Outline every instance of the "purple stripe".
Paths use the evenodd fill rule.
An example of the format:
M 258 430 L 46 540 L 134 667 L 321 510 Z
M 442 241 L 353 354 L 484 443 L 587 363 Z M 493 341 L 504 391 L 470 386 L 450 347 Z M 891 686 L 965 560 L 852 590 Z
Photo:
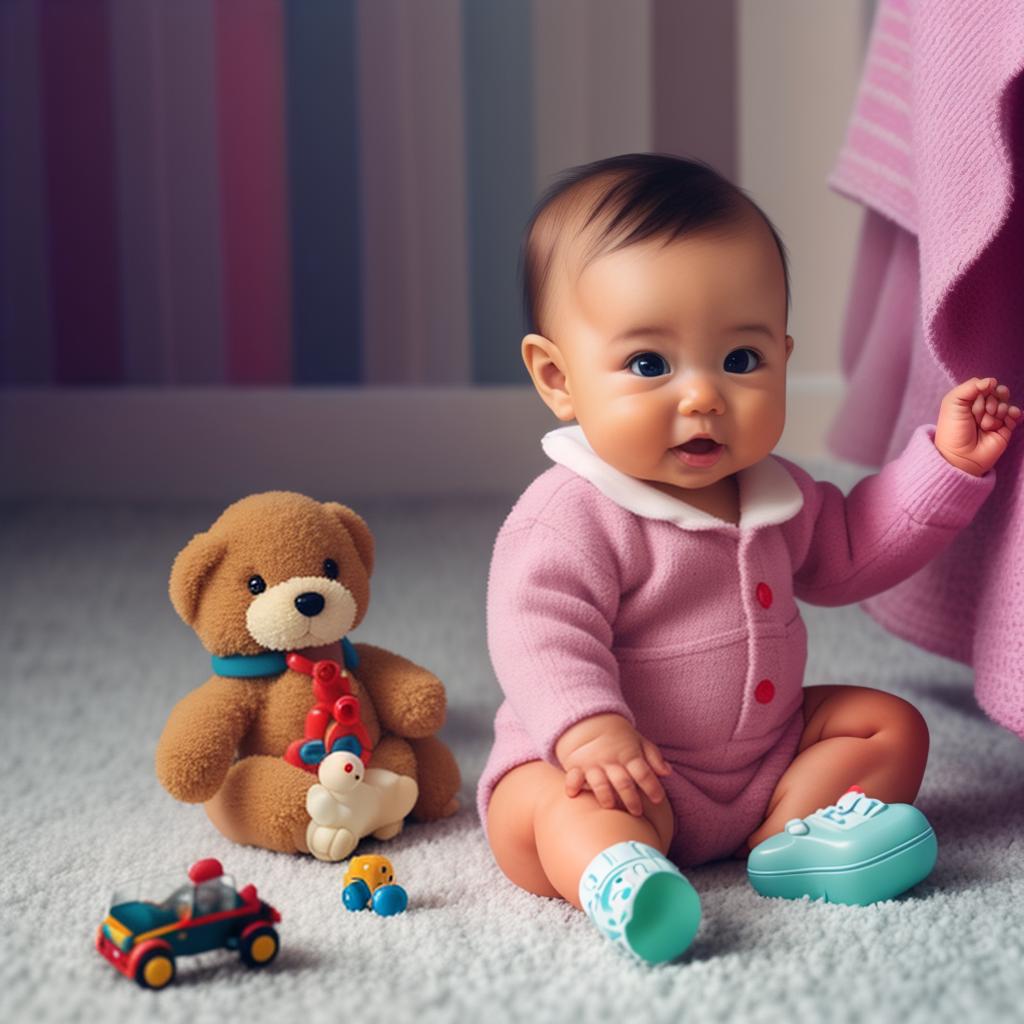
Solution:
M 40 9 L 39 36 L 47 193 L 50 217 L 49 231 L 57 382 L 64 383 L 111 383 L 121 378 L 120 325 L 115 182 L 114 125 L 111 79 L 110 28 L 105 0 L 46 0 Z
M 18 384 L 48 383 L 52 375 L 52 347 L 43 163 L 40 114 L 38 28 L 32 0 L 6 0 L 0 3 L 0 382 Z

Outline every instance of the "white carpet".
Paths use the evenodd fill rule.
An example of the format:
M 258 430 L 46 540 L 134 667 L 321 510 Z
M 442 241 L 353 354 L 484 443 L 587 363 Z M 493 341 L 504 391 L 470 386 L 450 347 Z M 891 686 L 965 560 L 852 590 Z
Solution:
M 958 1021 L 1024 1021 L 1024 744 L 989 723 L 974 707 L 967 670 L 893 640 L 856 609 L 805 610 L 812 644 L 807 681 L 877 684 L 913 700 L 930 723 L 934 747 L 920 802 L 940 839 L 939 863 L 931 878 L 902 900 L 864 909 L 763 899 L 750 890 L 739 862 L 692 871 L 705 913 L 696 943 L 680 963 L 651 970 L 620 957 L 575 910 L 516 891 L 493 866 L 473 809 L 473 784 L 485 758 L 498 695 L 484 647 L 483 600 L 489 547 L 508 502 L 361 505 L 379 541 L 373 608 L 354 638 L 371 640 L 427 664 L 447 682 L 451 710 L 445 733 L 464 769 L 464 811 L 443 825 L 413 827 L 383 848 L 412 899 L 407 913 L 391 919 L 347 913 L 340 905 L 341 867 L 232 846 L 219 836 L 200 809 L 175 803 L 156 783 L 152 765 L 154 745 L 172 703 L 206 678 L 208 660 L 166 601 L 165 580 L 174 552 L 217 511 L 213 508 L 8 506 L 0 510 L 0 798 L 2 809 L 0 896 L 0 1022 L 68 1020 L 225 1022 L 528 1021 Z M 93 932 L 119 879 L 181 869 L 201 856 L 218 856 L 240 884 L 251 881 L 283 914 L 281 956 L 266 973 L 249 972 L 227 951 L 181 960 L 176 984 L 161 993 L 145 993 L 106 964 L 92 948 Z

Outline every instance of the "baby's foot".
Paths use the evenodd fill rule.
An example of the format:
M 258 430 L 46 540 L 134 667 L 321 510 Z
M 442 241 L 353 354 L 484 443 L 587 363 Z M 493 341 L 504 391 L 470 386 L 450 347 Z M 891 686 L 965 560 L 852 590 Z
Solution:
M 929 875 L 937 858 L 937 838 L 921 811 L 908 804 L 888 804 L 868 796 L 858 787 L 852 787 L 833 805 L 819 810 L 803 819 L 791 819 L 782 833 L 769 837 L 752 850 L 748 859 L 748 873 L 752 886 L 762 895 L 789 898 L 824 898 L 827 902 L 864 905 L 896 897 Z
M 700 922 L 700 900 L 692 886 L 673 864 L 657 850 L 645 844 L 631 841 L 612 845 L 597 856 L 584 871 L 579 886 L 580 903 L 590 918 L 606 937 L 635 956 L 650 963 L 661 963 L 675 959 L 687 949 L 695 936 Z

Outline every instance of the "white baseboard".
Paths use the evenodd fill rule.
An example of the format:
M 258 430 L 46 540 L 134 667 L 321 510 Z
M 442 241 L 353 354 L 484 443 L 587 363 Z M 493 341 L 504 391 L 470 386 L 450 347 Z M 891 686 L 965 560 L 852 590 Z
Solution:
M 469 387 L 463 388 L 239 389 L 182 388 L 166 389 L 0 389 L 0 499 L 47 498 L 229 501 L 252 491 L 287 489 L 344 500 L 391 496 L 515 494 L 549 464 L 538 446 L 541 435 L 558 424 L 529 387 Z M 790 380 L 788 422 L 779 452 L 801 460 L 825 455 L 823 438 L 842 391 L 841 379 L 827 375 L 792 375 Z

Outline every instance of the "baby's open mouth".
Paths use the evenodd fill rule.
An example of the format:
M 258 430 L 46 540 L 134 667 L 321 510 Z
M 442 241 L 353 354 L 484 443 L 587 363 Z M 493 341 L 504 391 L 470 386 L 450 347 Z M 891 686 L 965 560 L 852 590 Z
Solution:
M 681 463 L 692 468 L 708 468 L 717 463 L 724 449 L 723 445 L 710 438 L 695 438 L 673 448 L 672 452 Z
M 722 446 L 717 442 L 710 438 L 695 438 L 678 447 L 687 453 L 703 455 L 709 454 Z

